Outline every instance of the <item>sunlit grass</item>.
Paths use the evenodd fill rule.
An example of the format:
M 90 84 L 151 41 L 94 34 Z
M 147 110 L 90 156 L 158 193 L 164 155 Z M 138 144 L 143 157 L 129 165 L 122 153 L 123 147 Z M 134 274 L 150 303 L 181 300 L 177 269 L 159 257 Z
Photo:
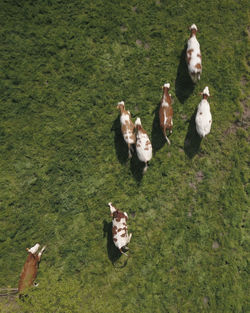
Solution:
M 247 163 L 249 152 L 249 131 L 246 127 L 247 100 L 249 96 L 249 75 L 246 57 L 248 44 L 247 23 L 247 1 L 177 1 L 132 1 L 128 3 L 116 1 L 49 1 L 3 1 L 0 5 L 0 79 L 1 104 L 0 109 L 1 190 L 0 195 L 0 287 L 16 287 L 26 255 L 25 249 L 38 242 L 48 246 L 41 263 L 37 280 L 41 282 L 25 303 L 20 303 L 23 312 L 52 312 L 57 308 L 58 312 L 184 312 L 247 312 L 247 215 L 249 188 L 249 171 Z M 152 141 L 154 155 L 146 175 L 142 177 L 137 157 L 128 160 L 120 129 L 116 103 L 125 100 L 126 108 L 131 112 L 133 121 L 139 116 Z M 128 226 L 133 235 L 130 245 L 129 259 L 119 255 L 110 242 L 110 215 L 107 203 L 111 201 L 129 215 Z M 188 27 L 195 22 L 199 29 L 198 35 L 203 59 L 203 71 L 200 82 L 195 86 L 190 83 L 185 66 L 185 45 L 189 35 Z M 170 146 L 163 142 L 157 119 L 157 109 L 162 93 L 161 85 L 170 82 L 174 105 L 174 127 Z M 194 114 L 201 97 L 200 93 L 207 84 L 213 97 L 209 98 L 213 120 L 211 133 L 200 143 L 195 136 Z

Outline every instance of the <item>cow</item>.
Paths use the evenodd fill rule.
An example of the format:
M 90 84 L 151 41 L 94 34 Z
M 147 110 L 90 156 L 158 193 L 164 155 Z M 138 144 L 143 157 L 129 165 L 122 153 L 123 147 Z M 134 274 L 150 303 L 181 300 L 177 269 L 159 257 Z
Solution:
M 202 58 L 200 49 L 200 45 L 196 37 L 196 34 L 198 30 L 197 26 L 194 23 L 190 28 L 191 34 L 189 39 L 188 40 L 187 45 L 186 58 L 188 70 L 191 79 L 192 79 L 193 83 L 197 83 L 198 79 L 199 81 L 201 76 L 202 70 Z
M 160 109 L 159 110 L 159 114 L 160 126 L 162 130 L 163 134 L 169 145 L 170 145 L 170 141 L 168 137 L 167 138 L 166 130 L 168 130 L 170 135 L 172 133 L 173 123 L 173 114 L 172 101 L 171 94 L 169 94 L 170 85 L 171 84 L 167 83 L 162 87 L 163 89 L 163 95 L 161 101 Z
M 112 233 L 113 241 L 115 245 L 120 251 L 123 255 L 129 256 L 122 250 L 124 249 L 128 250 L 127 244 L 131 241 L 132 233 L 128 234 L 127 223 L 128 216 L 126 212 L 123 212 L 117 209 L 113 206 L 111 202 L 107 204 L 109 205 L 112 218 Z
M 120 117 L 121 129 L 123 136 L 124 139 L 128 146 L 128 154 L 130 159 L 132 157 L 131 150 L 133 153 L 133 147 L 130 145 L 135 144 L 136 140 L 136 137 L 134 131 L 134 125 L 131 119 L 131 115 L 130 112 L 125 110 L 125 105 L 124 101 L 122 101 L 118 103 L 117 108 L 118 109 L 120 110 Z
M 137 155 L 139 160 L 145 163 L 145 166 L 143 170 L 144 174 L 146 171 L 148 166 L 148 162 L 152 159 L 152 145 L 146 132 L 143 128 L 141 122 L 140 118 L 138 117 L 135 122 L 136 134 L 136 149 Z
M 33 247 L 29 249 L 27 247 L 26 249 L 29 253 L 21 273 L 18 286 L 18 291 L 20 295 L 21 295 L 24 290 L 32 285 L 37 286 L 37 284 L 34 284 L 37 274 L 39 262 L 40 262 L 42 254 L 46 247 L 45 245 L 42 249 L 41 249 L 39 253 L 37 253 L 39 248 L 40 248 L 40 244 L 36 243 Z
M 195 120 L 196 124 L 196 128 L 197 132 L 201 138 L 205 137 L 210 132 L 212 123 L 212 116 L 210 110 L 210 106 L 208 100 L 207 100 L 210 95 L 209 90 L 210 89 L 206 86 L 202 93 L 203 98 L 200 103 L 199 103 Z

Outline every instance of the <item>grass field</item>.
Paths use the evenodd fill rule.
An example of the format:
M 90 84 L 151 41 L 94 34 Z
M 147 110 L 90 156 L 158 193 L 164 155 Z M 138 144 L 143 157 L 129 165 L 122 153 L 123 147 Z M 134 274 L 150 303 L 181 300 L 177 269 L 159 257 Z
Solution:
M 0 298 L 0 312 L 68 313 L 81 312 L 105 313 L 118 312 L 169 313 L 186 312 L 239 313 L 248 312 L 249 238 L 249 106 L 250 89 L 249 78 L 249 5 L 247 0 L 227 0 L 199 1 L 189 0 L 127 1 L 1 0 L 0 5 L 0 171 L 0 288 L 17 287 L 19 276 L 27 254 L 24 248 L 33 246 L 37 242 L 48 247 L 40 264 L 37 280 L 39 288 L 29 290 L 29 296 L 23 301 L 14 298 Z M 123 99 L 134 120 L 139 117 L 152 142 L 154 155 L 146 174 L 141 176 L 142 167 L 135 155 L 130 161 L 120 130 L 119 114 L 115 105 Z M 117 207 L 127 212 L 129 231 L 133 233 L 128 259 L 117 251 L 112 242 L 109 209 L 107 203 L 111 201 Z M 195 22 L 199 30 L 197 36 L 201 46 L 203 71 L 200 82 L 194 87 L 188 78 L 185 60 L 185 47 L 189 34 L 188 27 Z M 174 114 L 174 126 L 170 147 L 164 142 L 158 121 L 158 107 L 162 92 L 161 86 L 168 81 L 171 85 Z M 213 121 L 211 133 L 200 142 L 195 131 L 194 118 L 201 91 L 208 85 L 212 96 L 209 100 Z

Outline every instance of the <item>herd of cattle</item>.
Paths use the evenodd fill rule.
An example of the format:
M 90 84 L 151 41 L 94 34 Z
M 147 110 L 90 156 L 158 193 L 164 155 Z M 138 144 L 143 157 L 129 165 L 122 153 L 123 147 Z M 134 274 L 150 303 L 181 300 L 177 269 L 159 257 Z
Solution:
M 133 151 L 133 145 L 135 145 L 137 155 L 139 160 L 145 163 L 144 172 L 147 170 L 148 164 L 152 157 L 152 146 L 149 138 L 146 132 L 143 128 L 140 118 L 137 118 L 134 125 L 131 119 L 131 115 L 129 111 L 125 109 L 125 103 L 122 101 L 118 103 L 117 107 L 120 111 L 120 120 L 123 137 L 128 146 L 128 152 L 130 159 Z M 187 44 L 186 58 L 188 70 L 190 77 L 194 83 L 200 80 L 202 70 L 200 46 L 196 36 L 197 31 L 198 29 L 194 23 L 190 28 L 191 34 Z M 171 135 L 173 126 L 173 117 L 172 98 L 169 92 L 171 84 L 167 83 L 163 87 L 163 94 L 159 111 L 159 118 L 160 124 L 163 134 L 169 145 L 170 145 L 170 141 L 167 135 L 167 130 Z M 205 87 L 202 93 L 203 98 L 199 104 L 195 120 L 197 133 L 202 137 L 204 137 L 210 132 L 212 120 L 208 98 L 210 95 L 208 87 Z
M 131 119 L 131 115 L 129 111 L 125 110 L 125 105 L 123 101 L 118 103 L 117 107 L 120 111 L 120 120 L 123 137 L 128 146 L 128 154 L 131 159 L 133 151 L 133 145 L 135 145 L 137 155 L 140 161 L 145 162 L 144 172 L 147 170 L 148 164 L 152 157 L 152 146 L 148 136 L 142 125 L 140 118 L 137 118 L 134 125 Z M 127 222 L 128 216 L 126 212 L 123 212 L 114 207 L 110 201 L 109 205 L 112 218 L 112 235 L 114 244 L 123 254 L 127 255 L 123 250 L 129 250 L 127 246 L 131 239 L 132 235 L 128 233 Z M 28 287 L 33 285 L 37 275 L 38 265 L 41 259 L 42 254 L 45 249 L 45 245 L 38 254 L 40 246 L 38 242 L 33 248 L 26 249 L 29 253 L 23 268 L 21 274 L 18 286 L 18 291 L 20 295 Z M 186 58 L 189 74 L 194 84 L 200 79 L 202 70 L 200 45 L 196 37 L 197 28 L 194 23 L 190 28 L 191 34 L 187 44 Z M 168 83 L 163 85 L 163 94 L 159 111 L 160 126 L 168 144 L 170 145 L 170 141 L 167 135 L 167 130 L 171 135 L 173 126 L 173 112 L 171 95 L 169 92 L 170 84 Z M 202 99 L 198 106 L 195 122 L 197 133 L 202 137 L 206 136 L 210 132 L 212 121 L 208 99 L 209 95 L 209 87 L 205 87 L 202 93 Z

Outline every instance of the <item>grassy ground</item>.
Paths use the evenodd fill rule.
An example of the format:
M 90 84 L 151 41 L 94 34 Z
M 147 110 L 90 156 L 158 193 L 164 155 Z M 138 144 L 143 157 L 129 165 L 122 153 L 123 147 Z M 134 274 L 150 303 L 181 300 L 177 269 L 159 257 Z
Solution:
M 39 287 L 30 291 L 29 298 L 18 304 L 0 302 L 2 312 L 115 312 L 219 312 L 247 312 L 247 276 L 249 233 L 248 197 L 250 191 L 248 161 L 249 149 L 249 65 L 246 61 L 249 35 L 247 28 L 247 11 L 249 7 L 246 0 L 182 1 L 79 1 L 40 1 L 2 0 L 0 6 L 0 93 L 1 97 L 0 114 L 0 185 L 0 287 L 16 287 L 26 255 L 25 249 L 37 242 L 48 245 L 39 269 Z M 147 173 L 142 177 L 140 164 L 135 156 L 129 161 L 121 133 L 116 103 L 123 99 L 134 120 L 139 116 L 152 141 L 154 155 Z M 117 252 L 110 237 L 109 201 L 129 214 L 129 230 L 133 233 L 128 260 Z M 195 22 L 199 29 L 198 37 L 203 57 L 203 74 L 199 83 L 194 87 L 188 78 L 184 59 L 185 45 L 189 35 L 188 27 Z M 170 147 L 164 142 L 158 123 L 158 107 L 162 92 L 161 85 L 167 82 L 171 83 L 171 92 L 174 99 L 174 127 Z M 201 98 L 199 94 L 207 84 L 212 95 L 210 103 L 213 120 L 211 133 L 201 142 L 195 133 L 194 113 Z

